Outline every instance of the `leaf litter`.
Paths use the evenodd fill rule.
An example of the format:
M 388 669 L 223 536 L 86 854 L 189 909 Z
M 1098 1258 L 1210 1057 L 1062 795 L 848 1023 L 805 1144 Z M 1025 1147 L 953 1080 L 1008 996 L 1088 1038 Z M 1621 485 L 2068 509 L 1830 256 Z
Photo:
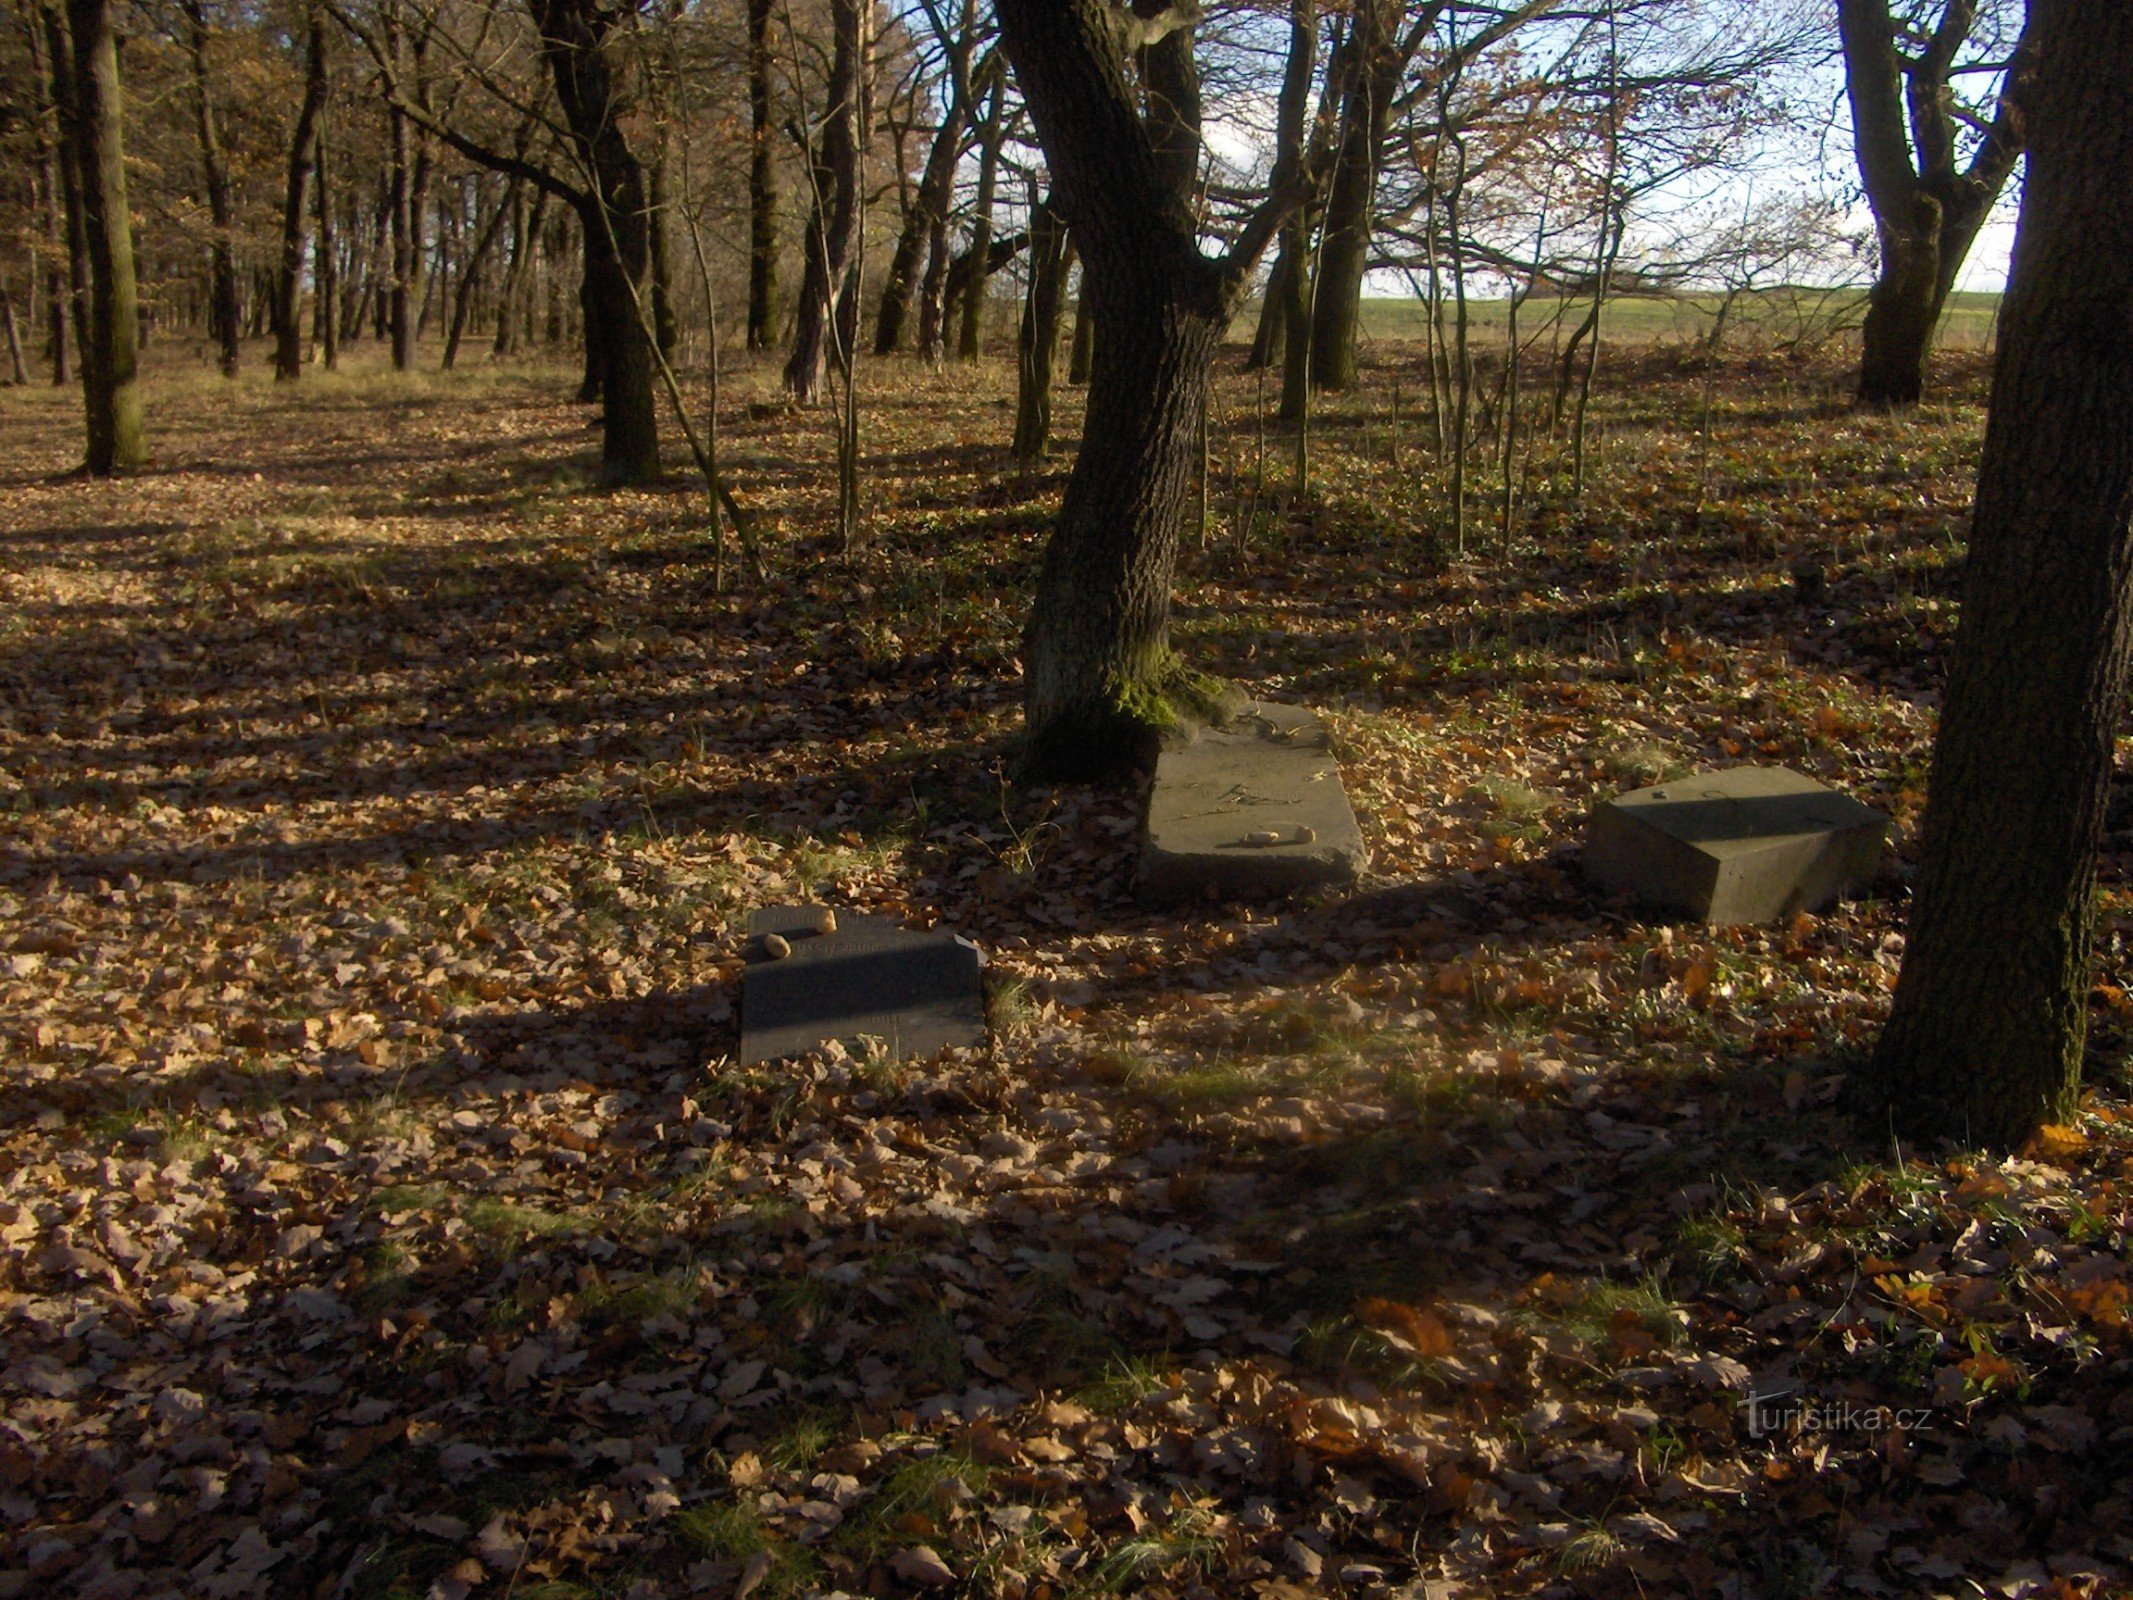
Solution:
M 1017 625 L 1061 467 L 1013 489 L 992 447 L 1001 373 L 883 376 L 870 436 L 875 547 L 842 567 L 827 557 L 827 429 L 765 406 L 732 423 L 733 470 L 784 540 L 773 588 L 715 595 L 688 487 L 587 495 L 577 420 L 549 375 L 499 371 L 469 389 L 326 378 L 295 409 L 268 388 L 173 374 L 157 469 L 114 485 L 62 480 L 74 421 L 61 396 L 9 393 L 0 649 L 0 1001 L 8 1094 L 0 1136 L 0 1594 L 159 1595 L 1150 1595 L 2106 1594 L 2127 1582 L 2128 1360 L 2123 837 L 2107 839 L 2093 1079 L 2080 1119 L 2008 1160 L 1874 1142 L 1846 1101 L 1902 951 L 1901 854 L 1864 902 L 1761 930 L 1652 926 L 1581 888 L 1574 840 L 1593 796 L 1708 762 L 1781 759 L 1915 823 L 1980 416 L 1981 373 L 1948 355 L 1954 399 L 1903 420 L 1849 416 L 1744 357 L 1720 390 L 1728 442 L 1692 469 L 1691 376 L 1649 351 L 1609 395 L 1604 480 L 1581 508 L 1541 493 L 1513 555 L 1424 561 L 1429 518 L 1371 408 L 1395 357 L 1380 351 L 1363 397 L 1314 422 L 1323 490 L 1236 537 L 1253 436 L 1245 379 L 1217 391 L 1215 529 L 1183 558 L 1179 634 L 1204 664 L 1329 711 L 1375 858 L 1371 880 L 1334 902 L 1151 914 L 1132 905 L 1133 796 L 1011 782 Z M 836 1053 L 773 1069 L 733 1065 L 741 922 L 751 905 L 806 898 L 968 932 L 993 955 L 994 1050 L 909 1065 Z

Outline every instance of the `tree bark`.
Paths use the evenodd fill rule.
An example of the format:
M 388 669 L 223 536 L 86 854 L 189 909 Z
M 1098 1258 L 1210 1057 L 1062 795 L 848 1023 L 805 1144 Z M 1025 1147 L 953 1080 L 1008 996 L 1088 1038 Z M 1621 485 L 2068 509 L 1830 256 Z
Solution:
M 316 148 L 317 123 L 327 91 L 324 26 L 315 13 L 309 27 L 306 83 L 290 148 L 283 210 L 280 264 L 274 298 L 275 380 L 292 382 L 302 374 L 303 341 L 301 319 L 308 191 Z
M 1335 70 L 1342 84 L 1339 132 L 1317 254 L 1317 279 L 1311 295 L 1313 309 L 1311 375 L 1315 388 L 1344 391 L 1354 386 L 1362 284 L 1368 268 L 1380 158 L 1388 130 L 1393 97 L 1406 64 L 1395 33 L 1401 14 L 1400 0 L 1359 0 L 1350 33 L 1336 57 Z
M 4 323 L 5 339 L 10 368 L 10 382 L 18 386 L 27 384 L 28 376 L 23 355 L 17 318 L 10 286 L 4 281 L 0 281 L 0 323 Z
M 1048 445 L 1051 423 L 1051 393 L 1059 331 L 1072 248 L 1071 238 L 1056 207 L 1048 197 L 1032 206 L 1029 282 L 1018 339 L 1018 381 L 1016 418 L 1012 444 L 1013 459 L 1026 465 L 1042 459 Z
M 85 467 L 94 476 L 140 465 L 146 457 L 137 373 L 140 333 L 122 132 L 123 110 L 115 38 L 107 0 L 66 0 L 74 67 L 72 140 L 79 172 L 82 231 L 89 272 L 89 312 L 82 350 L 87 443 Z
M 748 0 L 750 136 L 749 181 L 749 288 L 746 341 L 749 351 L 767 350 L 776 343 L 778 316 L 778 253 L 776 220 L 777 196 L 770 26 L 773 14 L 773 0 Z
M 480 281 L 482 266 L 516 200 L 519 182 L 515 179 L 508 180 L 505 192 L 486 216 L 480 219 L 475 239 L 469 249 L 454 290 L 452 310 L 441 364 L 444 371 L 453 369 L 471 311 L 474 293 Z
M 1046 156 L 1057 202 L 1078 242 L 1096 338 L 1083 439 L 1044 558 L 1023 648 L 1029 767 L 1038 774 L 1089 777 L 1145 762 L 1178 708 L 1208 686 L 1183 672 L 1169 648 L 1168 625 L 1178 517 L 1191 483 L 1210 362 L 1253 269 L 1295 195 L 1294 172 L 1276 172 L 1273 197 L 1253 213 L 1224 258 L 1203 257 L 1189 189 L 1197 163 L 1197 133 L 1174 120 L 1184 104 L 1175 92 L 1147 96 L 1147 117 L 1128 67 L 1138 44 L 1145 88 L 1149 49 L 1186 35 L 1166 70 L 1190 69 L 1189 24 L 1176 11 L 1144 26 L 1173 30 L 1152 42 L 1104 0 L 996 0 L 1004 40 Z
M 209 30 L 202 0 L 180 0 L 180 7 L 187 20 L 187 48 L 193 78 L 195 123 L 212 226 L 209 327 L 220 348 L 220 365 L 224 375 L 234 377 L 239 368 L 241 350 L 232 199 L 210 91 Z
M 2096 855 L 2123 701 L 2133 577 L 2133 214 L 2133 9 L 2072 0 L 2030 0 L 2036 68 L 2027 178 L 2001 330 L 1958 629 L 1935 749 L 1908 947 L 1876 1063 L 1901 1128 L 2004 1148 L 2019 1144 L 2041 1122 L 2066 1120 L 2075 1111 L 2085 1033 Z
M 951 105 L 935 133 L 914 199 L 906 215 L 884 282 L 878 310 L 874 354 L 884 356 L 900 349 L 921 260 L 932 237 L 942 229 L 952 197 L 956 163 L 963 147 L 964 121 L 959 105 Z
M 45 279 L 48 353 L 53 387 L 64 387 L 69 381 L 67 338 L 68 307 L 80 289 L 83 264 L 78 246 L 78 208 L 68 140 L 59 107 L 71 98 L 62 85 L 68 60 L 63 17 L 48 3 L 40 16 L 26 13 L 23 24 L 31 56 L 31 80 L 45 231 L 52 252 Z M 62 260 L 73 270 L 72 293 L 62 271 Z
M 622 122 L 626 106 L 616 84 L 607 46 L 621 15 L 596 0 L 528 0 L 530 8 L 587 185 L 576 204 L 582 227 L 584 262 L 582 300 L 589 384 L 596 375 L 603 404 L 602 479 L 612 485 L 655 481 L 660 471 L 652 339 L 637 296 L 649 298 L 652 287 L 647 187 L 643 166 L 626 139 Z
M 831 322 L 849 269 L 859 202 L 857 131 L 863 120 L 862 96 L 866 93 L 864 26 L 868 13 L 866 0 L 832 0 L 833 53 L 822 125 L 810 151 L 814 193 L 792 348 L 783 373 L 785 388 L 802 404 L 812 403 L 820 394 Z
M 966 254 L 979 263 L 990 262 L 998 175 L 1004 123 L 1005 64 L 994 70 L 986 97 L 986 109 L 979 123 L 980 167 L 973 212 L 971 244 Z M 989 267 L 979 275 L 961 305 L 957 352 L 958 360 L 975 361 L 981 353 L 984 308 Z M 948 296 L 955 298 L 951 283 Z
M 1086 273 L 1082 292 L 1076 297 L 1076 309 L 1069 362 L 1068 383 L 1079 386 L 1088 384 L 1093 359 L 1094 325 L 1089 313 L 1086 291 Z
M 2022 152 L 2026 127 L 2019 105 L 2033 52 L 2026 32 L 2005 75 L 1999 107 L 1967 167 L 1957 167 L 1955 82 L 1960 52 L 1976 19 L 1976 0 L 1947 0 L 1938 25 L 1914 52 L 1899 51 L 1887 0 L 1840 0 L 1837 7 L 1856 159 L 1877 232 L 1881 260 L 1864 321 L 1858 399 L 1877 408 L 1909 406 L 1921 399 L 1932 336 L 1963 260 Z
M 334 211 L 329 169 L 326 111 L 322 108 L 316 140 L 314 199 L 315 218 L 313 268 L 315 282 L 313 336 L 319 348 L 321 364 L 330 372 L 338 367 L 340 273 L 334 226 Z

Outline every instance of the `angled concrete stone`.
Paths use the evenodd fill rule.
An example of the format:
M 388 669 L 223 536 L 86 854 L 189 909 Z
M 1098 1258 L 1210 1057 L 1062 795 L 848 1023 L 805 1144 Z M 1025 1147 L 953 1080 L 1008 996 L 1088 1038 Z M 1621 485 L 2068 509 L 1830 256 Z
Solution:
M 947 1047 L 982 1048 L 987 1038 L 980 950 L 969 941 L 943 931 L 913 932 L 884 917 L 837 911 L 834 932 L 817 933 L 824 907 L 780 905 L 751 913 L 744 955 L 741 1061 L 748 1063 L 786 1059 L 820 1048 L 833 1038 L 855 1055 L 865 1053 L 868 1038 L 879 1040 L 892 1057 L 927 1057 Z M 790 952 L 777 956 L 774 940 Z
M 1163 904 L 1212 892 L 1223 898 L 1285 894 L 1354 883 L 1367 864 L 1367 851 L 1321 724 L 1312 712 L 1295 706 L 1248 702 L 1224 724 L 1203 728 L 1192 741 L 1161 753 L 1151 791 L 1136 888 L 1144 901 Z
M 1717 926 L 1768 921 L 1804 910 L 1818 910 L 1867 884 L 1877 868 L 1887 817 L 1788 768 L 1747 766 L 1698 775 L 1616 797 L 1596 807 L 1589 822 L 1583 869 L 1589 881 L 1606 892 L 1631 894 L 1647 907 Z

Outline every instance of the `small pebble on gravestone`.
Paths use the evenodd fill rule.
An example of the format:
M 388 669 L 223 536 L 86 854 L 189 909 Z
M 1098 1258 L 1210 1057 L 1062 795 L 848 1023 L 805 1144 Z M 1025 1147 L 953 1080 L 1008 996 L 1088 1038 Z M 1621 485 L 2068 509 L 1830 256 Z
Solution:
M 855 1056 L 877 1048 L 896 1058 L 930 1056 L 945 1048 L 981 1048 L 987 1039 L 980 950 L 969 941 L 944 931 L 913 931 L 883 917 L 847 913 L 842 917 L 823 906 L 780 906 L 752 912 L 744 952 L 741 1058 L 746 1063 L 786 1059 L 837 1042 Z
M 1305 707 L 1248 702 L 1230 719 L 1159 755 L 1136 886 L 1143 900 L 1155 902 L 1293 893 L 1354 883 L 1367 863 L 1367 852 L 1321 721 Z

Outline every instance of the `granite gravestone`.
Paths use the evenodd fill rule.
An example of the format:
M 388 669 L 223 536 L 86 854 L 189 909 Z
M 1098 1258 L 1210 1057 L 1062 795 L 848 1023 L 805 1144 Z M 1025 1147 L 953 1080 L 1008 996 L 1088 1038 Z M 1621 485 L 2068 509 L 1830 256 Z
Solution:
M 1597 806 L 1589 822 L 1583 869 L 1589 881 L 1610 894 L 1629 894 L 1649 908 L 1718 926 L 1768 921 L 1803 910 L 1819 910 L 1866 885 L 1878 864 L 1887 817 L 1786 767 L 1747 766 L 1697 775 L 1616 797 Z
M 927 1057 L 945 1048 L 978 1048 L 987 1040 L 981 952 L 972 942 L 944 931 L 912 932 L 888 918 L 843 912 L 826 915 L 820 906 L 779 906 L 751 913 L 744 953 L 741 1060 L 750 1063 L 792 1058 L 836 1041 L 852 1054 L 865 1054 L 873 1040 L 892 1057 Z
M 1305 708 L 1249 701 L 1231 717 L 1158 756 L 1136 886 L 1143 901 L 1165 903 L 1202 896 L 1245 897 L 1284 894 L 1354 883 L 1367 865 L 1366 849 L 1321 721 Z

